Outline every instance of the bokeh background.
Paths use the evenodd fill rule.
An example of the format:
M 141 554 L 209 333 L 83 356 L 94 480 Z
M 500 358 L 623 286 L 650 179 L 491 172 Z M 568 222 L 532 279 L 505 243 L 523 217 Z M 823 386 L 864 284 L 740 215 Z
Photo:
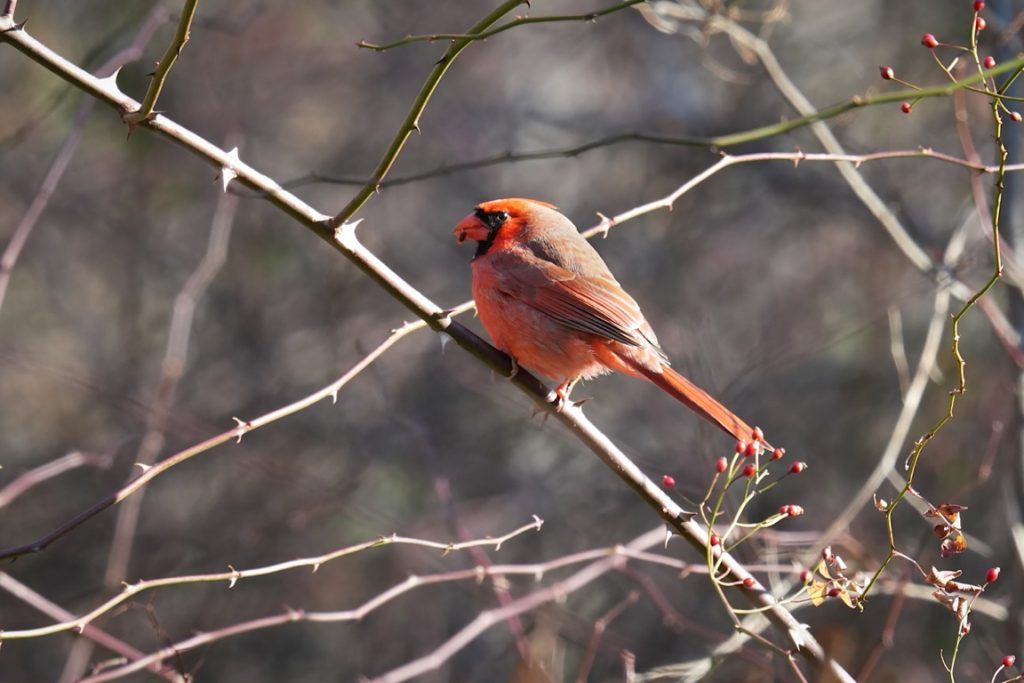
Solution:
M 395 532 L 444 542 L 505 533 L 539 515 L 545 527 L 485 553 L 495 563 L 532 563 L 627 541 L 658 524 L 651 510 L 557 423 L 534 415 L 529 401 L 460 350 L 425 330 L 400 342 L 337 396 L 176 467 L 147 488 L 123 581 L 249 567 L 320 553 Z M 830 163 L 762 163 L 732 167 L 682 197 L 672 211 L 654 212 L 616 228 L 596 246 L 641 305 L 677 368 L 710 390 L 811 468 L 753 501 L 748 517 L 759 520 L 787 502 L 807 509 L 738 553 L 745 561 L 785 562 L 817 551 L 816 534 L 839 514 L 880 457 L 902 403 L 892 351 L 892 315 L 898 313 L 910 367 L 916 363 L 935 294 L 935 277 L 912 266 Z M 0 488 L 28 470 L 75 451 L 101 456 L 102 466 L 85 466 L 46 481 L 0 509 L 0 547 L 31 541 L 126 482 L 154 409 L 174 299 L 205 252 L 220 188 L 213 169 L 144 130 L 131 134 L 109 109 L 98 105 L 87 118 L 80 144 L 15 267 L 0 318 Z M 462 32 L 492 8 L 481 2 L 233 2 L 205 1 L 157 108 L 217 144 L 238 144 L 242 158 L 328 214 L 339 211 L 357 187 L 309 178 L 363 179 L 373 170 L 443 46 L 418 43 L 379 53 L 356 46 L 421 33 Z M 750 129 L 796 115 L 749 52 L 695 23 L 661 33 L 632 8 L 594 21 L 520 27 L 470 47 L 448 72 L 392 172 L 394 178 L 495 155 L 565 148 L 621 132 L 708 136 Z M 186 365 L 166 422 L 160 458 L 302 396 L 337 378 L 411 315 L 345 260 L 269 204 L 242 191 L 224 264 L 197 305 Z M 708 148 L 625 142 L 565 157 L 496 165 L 385 187 L 360 211 L 362 240 L 395 270 L 443 306 L 468 299 L 470 248 L 455 246 L 451 227 L 479 201 L 506 195 L 553 201 L 581 227 L 671 192 L 718 159 Z M 915 487 L 932 501 L 967 504 L 968 553 L 942 561 L 928 522 L 907 507 L 897 516 L 899 547 L 927 567 L 961 568 L 970 582 L 1001 564 L 1004 578 L 986 596 L 1011 606 L 1024 590 L 1013 544 L 1016 370 L 980 311 L 961 325 L 970 386 L 953 421 L 928 448 Z M 971 22 L 970 3 L 797 1 L 706 4 L 739 9 L 815 107 L 898 87 L 877 78 L 880 63 L 922 86 L 945 78 L 918 40 L 924 31 L 963 44 Z M 496 600 L 490 582 L 423 587 L 354 623 L 289 625 L 220 641 L 169 662 L 203 681 L 346 681 L 382 673 L 428 652 Z M 731 633 L 731 624 L 704 578 L 635 563 L 521 620 L 553 680 L 575 680 L 596 620 L 635 589 L 641 598 L 611 623 L 598 648 L 589 681 L 621 680 L 620 650 L 634 652 L 638 672 L 699 657 Z M 97 623 L 143 650 L 290 607 L 327 611 L 354 607 L 409 576 L 472 567 L 480 556 L 387 546 L 327 564 L 238 583 L 179 587 L 146 593 Z M 674 474 L 680 495 L 699 497 L 730 442 L 645 382 L 611 376 L 577 388 L 589 415 L 653 477 Z M 13 234 L 70 128 L 82 95 L 5 44 L 0 49 L 0 241 Z M 934 601 L 910 599 L 898 607 L 880 593 L 862 614 L 834 602 L 797 613 L 850 672 L 879 656 L 865 681 L 931 681 L 944 676 L 938 652 L 952 648 L 957 622 Z M 863 176 L 926 252 L 938 258 L 955 229 L 967 221 L 967 244 L 954 273 L 975 286 L 991 273 L 991 247 L 964 168 L 922 158 L 866 164 Z M 1 569 L 75 614 L 91 609 L 119 589 L 105 580 L 118 510 L 107 511 L 42 552 Z M 156 2 L 22 0 L 17 12 L 32 34 L 75 62 L 93 70 L 132 40 Z M 921 101 L 908 116 L 895 104 L 866 108 L 828 122 L 849 152 L 926 147 L 964 157 L 951 97 Z M 72 651 L 93 664 L 111 655 L 66 634 L 3 644 L 0 681 L 71 681 L 85 670 L 67 660 Z M 423 681 L 504 681 L 524 673 L 514 636 L 501 623 Z M 962 680 L 988 680 L 1002 655 L 1022 644 L 1016 624 L 979 615 L 957 661 Z M 869 503 L 834 546 L 854 569 L 872 572 L 888 549 L 882 518 Z M 786 665 L 756 646 L 721 663 L 711 681 L 766 681 L 792 677 Z M 137 99 L 173 33 L 179 3 L 166 3 L 171 15 L 117 82 Z M 940 417 L 955 376 L 946 333 L 937 369 L 910 439 Z M 968 96 L 966 126 L 983 160 L 993 162 L 990 115 L 983 97 Z M 807 128 L 742 145 L 730 152 L 822 150 Z M 7 593 L 0 593 L 0 630 L 45 625 L 48 619 Z M 531 14 L 583 13 L 611 4 L 586 0 L 540 0 Z M 663 553 L 700 563 L 687 545 L 674 541 Z M 917 580 L 907 564 L 896 562 L 886 578 Z M 510 580 L 513 598 L 537 587 L 531 578 Z M 990 300 L 1005 307 L 1010 287 L 998 285 Z

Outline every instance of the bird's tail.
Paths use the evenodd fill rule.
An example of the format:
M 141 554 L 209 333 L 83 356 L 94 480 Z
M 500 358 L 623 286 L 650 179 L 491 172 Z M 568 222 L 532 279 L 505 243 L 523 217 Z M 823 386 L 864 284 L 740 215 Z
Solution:
M 640 363 L 623 357 L 638 372 L 664 391 L 672 396 L 696 413 L 740 441 L 751 441 L 753 428 L 702 389 L 666 365 L 653 370 Z M 765 442 L 765 447 L 771 450 L 770 446 Z

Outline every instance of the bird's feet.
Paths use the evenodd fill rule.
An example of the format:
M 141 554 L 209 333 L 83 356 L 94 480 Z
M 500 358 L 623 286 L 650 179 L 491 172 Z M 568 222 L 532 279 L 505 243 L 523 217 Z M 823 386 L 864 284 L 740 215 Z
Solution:
M 567 380 L 558 386 L 555 390 L 557 405 L 557 411 L 560 412 L 567 406 L 578 407 L 583 405 L 590 398 L 585 398 L 574 402 L 570 401 L 570 393 L 579 380 L 578 377 Z

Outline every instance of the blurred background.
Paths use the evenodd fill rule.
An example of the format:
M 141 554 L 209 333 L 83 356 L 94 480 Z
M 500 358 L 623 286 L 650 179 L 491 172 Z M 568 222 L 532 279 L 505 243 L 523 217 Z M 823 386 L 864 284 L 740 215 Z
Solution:
M 400 546 L 376 548 L 325 565 L 241 581 L 144 592 L 95 624 L 144 651 L 290 607 L 321 611 L 352 609 L 408 577 L 495 563 L 535 563 L 628 541 L 659 525 L 651 510 L 557 423 L 534 415 L 530 401 L 459 349 L 424 330 L 399 342 L 338 395 L 171 469 L 146 488 L 130 543 L 114 541 L 121 507 L 106 511 L 42 552 L 5 565 L 3 571 L 76 615 L 91 610 L 129 581 L 257 566 L 320 553 L 393 533 L 445 542 L 501 535 L 540 516 L 544 529 L 474 554 Z M 160 459 L 333 382 L 411 315 L 339 255 L 266 202 L 240 190 L 224 262 L 196 302 L 186 361 L 168 410 L 162 412 L 162 368 L 175 299 L 205 254 L 221 193 L 215 170 L 143 129 L 132 133 L 102 104 L 87 113 L 79 143 L 11 273 L 0 317 L 0 490 L 27 472 L 71 453 L 88 454 L 88 463 L 47 480 L 0 507 L 0 547 L 36 539 L 132 478 L 146 442 Z M 754 500 L 746 515 L 756 521 L 793 502 L 808 510 L 739 550 L 742 561 L 786 564 L 819 552 L 818 534 L 840 514 L 881 457 L 902 405 L 897 337 L 913 373 L 933 309 L 937 278 L 913 266 L 831 163 L 771 162 L 730 167 L 681 197 L 672 210 L 649 213 L 614 229 L 595 245 L 650 319 L 674 365 L 810 467 Z M 216 144 L 239 147 L 241 157 L 328 215 L 345 205 L 375 167 L 445 45 L 418 42 L 379 53 L 356 46 L 424 33 L 463 32 L 497 2 L 236 2 L 204 1 L 157 109 Z M 797 116 L 749 49 L 706 25 L 627 9 L 596 20 L 523 26 L 470 46 L 445 77 L 391 173 L 391 179 L 503 154 L 565 149 L 622 132 L 705 137 L 746 130 Z M 627 141 L 576 154 L 488 166 L 384 187 L 359 213 L 364 244 L 435 302 L 451 307 L 469 298 L 471 247 L 457 248 L 450 230 L 477 202 L 511 195 L 553 201 L 581 228 L 671 192 L 718 160 L 708 148 Z M 520 620 L 524 636 L 500 622 L 422 681 L 505 681 L 576 680 L 590 650 L 589 681 L 622 680 L 622 650 L 632 652 L 639 672 L 704 656 L 733 630 L 707 579 L 646 563 L 633 563 Z M 898 546 L 927 568 L 961 569 L 971 583 L 999 564 L 1004 577 L 985 594 L 1006 606 L 1024 591 L 1020 562 L 1011 542 L 1016 368 L 980 310 L 960 326 L 969 386 L 952 422 L 928 447 L 914 486 L 930 501 L 966 504 L 967 553 L 942 560 L 930 527 L 909 505 L 896 515 Z M 922 32 L 966 44 L 973 15 L 969 2 L 754 1 L 712 4 L 767 41 L 785 73 L 816 107 L 901 87 L 878 78 L 881 63 L 917 85 L 941 84 L 945 77 L 919 42 Z M 200 681 L 344 681 L 379 675 L 429 652 L 498 600 L 491 581 L 421 587 L 353 623 L 291 624 L 218 641 L 167 661 Z M 930 681 L 945 676 L 938 654 L 953 647 L 957 620 L 933 600 L 892 600 L 881 590 L 861 614 L 835 601 L 796 612 L 847 670 L 873 681 Z M 701 498 L 718 459 L 734 445 L 646 382 L 611 376 L 576 388 L 590 418 L 656 479 L 672 473 L 680 500 Z M 10 240 L 70 132 L 83 95 L 5 44 L 0 47 L 0 242 Z M 992 273 L 989 229 L 978 218 L 971 171 L 919 158 L 868 163 L 859 172 L 926 254 L 937 260 L 963 224 L 966 244 L 951 271 L 974 288 Z M 144 2 L 21 0 L 17 15 L 33 35 L 77 64 L 95 71 L 156 21 L 139 59 L 125 66 L 117 83 L 137 99 L 174 32 L 180 4 Z M 924 99 L 906 116 L 895 103 L 855 111 L 827 122 L 851 154 L 926 147 L 963 158 L 966 133 L 984 163 L 994 163 L 991 115 L 984 97 L 967 95 L 959 106 L 950 98 Z M 0 659 L 2 681 L 72 681 L 112 654 L 70 634 L 4 643 Z M 1013 619 L 978 616 L 956 664 L 963 680 L 988 680 L 1002 656 L 1022 643 Z M 883 517 L 868 502 L 833 546 L 855 571 L 874 572 L 888 550 Z M 956 378 L 947 327 L 932 380 L 900 455 L 942 414 Z M 719 681 L 789 680 L 793 671 L 762 647 L 748 646 L 708 676 Z M 819 139 L 805 128 L 731 148 L 729 153 L 824 151 Z M 23 629 L 53 622 L 6 591 L 0 591 L 0 630 Z M 588 13 L 612 2 L 535 1 L 531 15 Z M 639 592 L 590 651 L 594 623 L 633 591 Z M 908 563 L 895 561 L 885 579 L 921 583 Z M 540 586 L 531 576 L 509 578 L 513 600 Z M 703 561 L 685 542 L 658 551 L 689 562 Z M 995 53 L 1001 25 L 993 12 L 982 53 Z M 1004 308 L 1011 288 L 1000 283 L 989 299 Z M 519 655 L 524 643 L 533 649 L 533 669 Z

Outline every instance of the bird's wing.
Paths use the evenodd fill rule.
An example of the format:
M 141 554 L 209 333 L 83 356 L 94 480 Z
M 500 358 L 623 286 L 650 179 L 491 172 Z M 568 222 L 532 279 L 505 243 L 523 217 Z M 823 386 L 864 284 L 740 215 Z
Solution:
M 496 253 L 491 262 L 499 290 L 544 313 L 569 328 L 596 335 L 631 346 L 652 347 L 660 351 L 652 334 L 644 334 L 649 328 L 638 304 L 611 276 L 587 277 L 529 253 Z

